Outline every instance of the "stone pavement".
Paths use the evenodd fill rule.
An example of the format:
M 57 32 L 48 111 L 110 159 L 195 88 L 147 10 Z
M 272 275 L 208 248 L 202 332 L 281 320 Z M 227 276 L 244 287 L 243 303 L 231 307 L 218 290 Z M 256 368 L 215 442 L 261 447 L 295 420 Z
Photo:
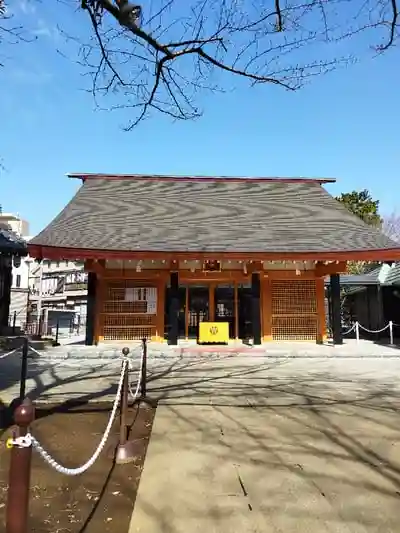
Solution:
M 158 407 L 130 527 L 129 533 L 279 533 L 393 533 L 399 530 L 400 475 L 400 435 L 399 396 L 376 398 L 365 386 L 364 397 L 357 400 L 331 397 L 322 404 L 317 400 L 318 393 L 307 395 L 297 404 L 245 408 L 232 405 L 220 407 L 216 405 L 162 405 Z
M 252 387 L 254 391 L 252 402 L 264 404 L 275 396 L 281 401 L 291 401 L 289 397 L 298 395 L 299 387 L 305 388 L 318 382 L 327 383 L 329 387 L 352 388 L 352 379 L 388 379 L 396 386 L 400 368 L 400 348 L 393 346 L 382 346 L 364 340 L 358 345 L 352 340 L 340 347 L 321 346 L 311 343 L 270 343 L 261 347 L 230 346 L 226 348 L 202 348 L 182 345 L 177 348 L 150 343 L 148 351 L 148 363 L 149 391 L 154 398 L 162 402 L 201 403 L 208 405 L 216 394 L 220 402 L 236 404 L 238 398 L 243 398 L 243 391 Z M 67 345 L 50 349 L 39 354 L 33 352 L 28 368 L 27 393 L 33 400 L 47 402 L 60 402 L 70 399 L 85 401 L 111 401 L 116 392 L 120 363 L 122 344 L 93 347 Z M 18 395 L 21 361 L 20 352 L 0 360 L 0 400 L 7 404 Z M 132 381 L 135 381 L 139 368 L 140 346 L 131 344 Z M 283 392 L 282 383 L 286 386 Z
M 341 347 L 295 344 L 269 345 L 259 348 L 201 349 L 184 345 L 175 349 L 166 346 L 149 345 L 148 394 L 159 401 L 155 422 L 132 520 L 130 533 L 195 533 L 206 530 L 210 533 L 298 533 L 388 533 L 400 531 L 398 523 L 400 490 L 400 349 L 363 342 L 349 342 Z M 119 357 L 121 346 L 84 347 L 71 345 L 56 348 L 30 359 L 27 394 L 37 401 L 54 402 L 76 399 L 83 401 L 111 401 L 115 395 L 120 365 Z M 21 356 L 17 354 L 0 360 L 0 398 L 6 404 L 17 396 Z M 139 362 L 139 348 L 132 355 L 132 382 L 136 379 Z

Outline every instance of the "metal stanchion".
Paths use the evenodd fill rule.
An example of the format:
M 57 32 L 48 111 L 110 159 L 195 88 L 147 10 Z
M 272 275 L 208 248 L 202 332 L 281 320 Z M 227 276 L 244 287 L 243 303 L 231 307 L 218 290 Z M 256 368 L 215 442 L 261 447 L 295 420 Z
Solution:
M 393 321 L 389 321 L 389 331 L 390 341 L 390 345 L 392 345 L 394 344 L 393 329 Z
M 132 462 L 135 460 L 134 442 L 127 440 L 128 432 L 127 420 L 128 408 L 129 380 L 129 368 L 127 364 L 125 368 L 121 396 L 120 421 L 120 433 L 118 446 L 115 460 L 117 464 L 124 464 Z M 122 351 L 123 356 L 126 358 L 129 353 L 129 348 L 125 347 Z
M 27 434 L 29 426 L 33 421 L 35 413 L 33 404 L 30 400 L 26 399 L 15 411 L 14 419 L 19 429 L 19 433 L 16 439 L 10 439 L 7 444 L 7 448 L 11 448 L 11 454 L 9 472 L 9 485 L 7 495 L 6 533 L 28 533 L 28 516 L 31 466 L 32 446 L 28 443 L 24 443 L 21 439 Z M 15 443 L 17 439 L 20 443 Z
M 57 317 L 56 330 L 55 340 L 52 345 L 56 347 L 61 345 L 60 344 L 58 341 L 59 337 L 59 320 Z
M 19 400 L 21 403 L 25 399 L 26 389 L 26 384 L 28 365 L 28 356 L 29 346 L 28 337 L 23 337 L 22 352 L 21 362 L 20 383 L 20 389 Z
M 14 311 L 13 316 L 12 330 L 12 334 L 15 335 L 16 325 L 16 321 L 17 313 L 18 312 Z
M 144 338 L 142 339 L 143 359 L 142 367 L 141 380 L 141 398 L 145 400 L 147 393 L 147 340 L 148 339 Z

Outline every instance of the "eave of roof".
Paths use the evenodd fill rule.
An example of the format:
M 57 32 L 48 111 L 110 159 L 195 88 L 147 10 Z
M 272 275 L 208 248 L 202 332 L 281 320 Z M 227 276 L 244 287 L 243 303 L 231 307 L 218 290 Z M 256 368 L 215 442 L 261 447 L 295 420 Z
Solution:
M 341 274 L 340 277 L 340 284 L 343 286 L 368 286 L 372 285 L 377 286 L 380 284 L 378 280 L 375 276 L 370 276 L 367 274 L 356 275 L 346 274 Z M 325 278 L 325 285 L 329 285 L 330 281 L 329 276 Z
M 324 184 L 336 182 L 336 178 L 322 178 L 292 177 L 265 177 L 243 176 L 200 176 L 195 175 L 191 176 L 183 175 L 155 175 L 151 174 L 147 175 L 139 174 L 120 174 L 86 173 L 67 173 L 67 177 L 81 180 L 92 179 L 119 180 L 141 180 L 174 181 L 199 181 L 203 182 L 228 181 L 240 181 L 245 180 L 248 182 L 257 182 L 264 181 L 286 183 L 315 183 Z
M 48 246 L 28 243 L 28 249 L 31 256 L 39 258 L 58 259 L 127 259 L 142 260 L 146 259 L 155 260 L 230 260 L 240 260 L 244 259 L 258 261 L 335 261 L 362 260 L 369 261 L 380 260 L 388 262 L 398 258 L 400 261 L 400 249 L 388 249 L 353 251 L 353 250 L 332 252 L 321 251 L 313 252 L 238 252 L 212 251 L 208 252 L 202 251 L 197 252 L 140 250 L 121 250 L 98 248 L 81 248 Z

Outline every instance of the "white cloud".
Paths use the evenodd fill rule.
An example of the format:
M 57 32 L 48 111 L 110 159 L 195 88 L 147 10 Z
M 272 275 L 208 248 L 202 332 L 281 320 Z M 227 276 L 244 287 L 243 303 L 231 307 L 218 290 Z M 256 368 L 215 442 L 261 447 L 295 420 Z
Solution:
M 16 4 L 14 6 L 14 10 L 18 10 L 24 14 L 25 15 L 31 15 L 35 13 L 36 11 L 36 6 L 34 2 L 34 0 L 17 0 Z
M 42 37 L 46 37 L 52 40 L 56 41 L 59 39 L 60 35 L 58 28 L 56 26 L 49 24 L 43 19 L 37 19 L 37 25 L 30 32 L 33 36 Z

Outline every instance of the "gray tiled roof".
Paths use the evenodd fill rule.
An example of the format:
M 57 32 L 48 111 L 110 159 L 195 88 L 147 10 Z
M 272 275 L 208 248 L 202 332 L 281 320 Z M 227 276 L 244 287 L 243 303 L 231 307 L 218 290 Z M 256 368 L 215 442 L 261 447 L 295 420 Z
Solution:
M 386 285 L 400 285 L 400 263 L 398 263 L 392 267 L 384 281 L 385 286 Z
M 0 228 L 0 252 L 9 255 L 9 254 L 18 255 L 22 256 L 27 255 L 27 245 L 24 239 L 23 239 L 16 234 L 7 227 L 2 225 Z
M 358 251 L 399 248 L 376 229 L 367 226 L 338 202 L 318 183 L 311 181 L 307 183 L 302 180 L 289 182 L 272 180 L 233 180 L 215 181 L 180 179 L 110 179 L 92 178 L 87 180 L 64 210 L 29 244 L 56 247 L 108 250 L 142 251 L 249 252 L 317 252 Z
M 346 286 L 358 286 L 375 285 L 379 285 L 378 275 L 375 275 L 375 271 L 367 274 L 357 274 L 353 275 L 349 274 L 344 274 L 340 275 L 340 284 Z M 330 278 L 329 276 L 325 278 L 325 284 L 330 284 Z

